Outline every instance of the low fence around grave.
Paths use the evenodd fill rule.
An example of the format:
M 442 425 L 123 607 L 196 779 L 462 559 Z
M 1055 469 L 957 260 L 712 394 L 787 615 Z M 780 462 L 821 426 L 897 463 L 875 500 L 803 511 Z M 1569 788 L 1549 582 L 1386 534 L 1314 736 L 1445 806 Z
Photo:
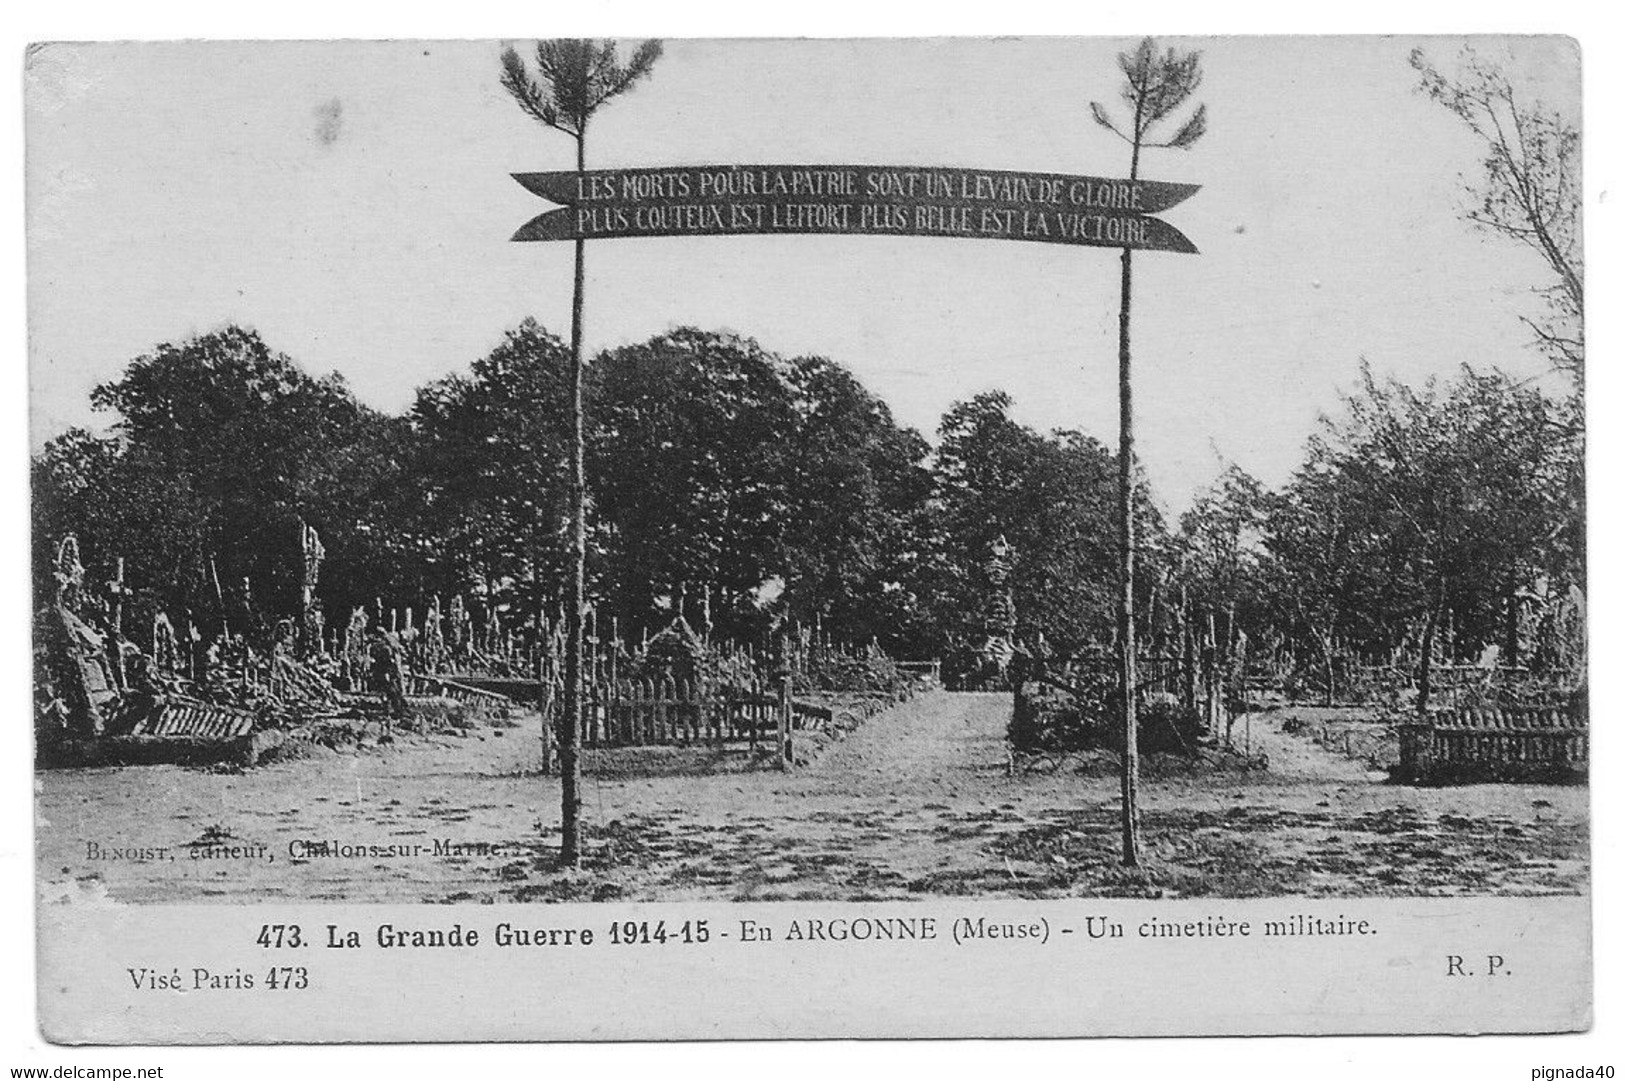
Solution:
M 688 682 L 669 678 L 592 682 L 584 688 L 581 745 L 596 750 L 636 747 L 702 747 L 753 749 L 764 745 L 786 755 L 795 732 L 822 730 L 834 720 L 834 709 L 792 698 L 786 683 L 762 680 L 739 683 Z M 456 678 L 413 674 L 410 688 L 414 694 L 435 694 L 464 701 L 493 699 L 531 703 L 549 716 L 558 690 L 549 683 L 464 674 Z
M 266 748 L 282 742 L 283 732 L 256 729 L 256 713 L 245 709 L 216 704 L 181 695 L 164 698 L 125 699 L 109 719 L 109 732 L 94 738 L 62 738 L 41 744 L 38 750 L 38 764 L 52 768 L 87 768 L 155 764 L 202 766 L 255 764 Z
M 613 678 L 614 665 L 594 663 L 584 673 L 580 746 L 591 751 L 663 747 L 751 753 L 786 765 L 809 760 L 818 750 L 882 710 L 910 698 L 919 688 L 939 683 L 941 661 L 891 662 L 904 677 L 884 685 L 841 689 L 822 686 L 793 666 L 790 678 L 754 676 L 683 680 L 670 676 L 635 679 Z M 416 671 L 408 674 L 408 694 L 447 697 L 467 702 L 506 701 L 537 709 L 544 719 L 543 771 L 551 771 L 558 751 L 556 733 L 562 688 L 555 672 L 548 671 L 542 679 L 462 671 L 430 673 Z M 874 654 L 829 648 L 843 658 L 873 661 Z
M 1583 706 L 1540 705 L 1451 709 L 1439 711 L 1427 720 L 1399 725 L 1399 764 L 1393 778 L 1402 782 L 1421 784 L 1466 783 L 1485 781 L 1569 781 L 1585 778 L 1589 761 L 1589 723 Z
M 743 744 L 752 747 L 786 739 L 795 731 L 815 729 L 832 721 L 833 710 L 792 698 L 787 685 L 764 680 L 741 684 L 716 684 L 644 679 L 589 685 L 584 705 L 582 741 L 584 747 L 681 746 Z
M 252 711 L 234 708 L 178 696 L 174 696 L 137 720 L 127 733 L 132 736 L 175 737 L 180 736 L 220 740 L 236 739 L 250 734 L 255 726 L 255 715 Z
M 921 661 L 894 661 L 895 666 L 899 671 L 916 679 L 928 679 L 936 683 L 941 683 L 942 662 L 939 658 Z
M 709 686 L 666 679 L 625 681 L 589 686 L 584 707 L 582 742 L 586 747 L 605 747 L 710 744 L 744 740 L 752 743 L 777 730 L 780 695 L 764 682 L 743 686 Z
M 408 677 L 407 693 L 412 696 L 429 696 L 446 698 L 467 704 L 494 706 L 510 705 L 527 697 L 526 692 L 534 694 L 542 688 L 534 681 L 504 680 L 480 680 L 487 686 L 475 686 L 471 680 L 459 680 L 411 672 Z

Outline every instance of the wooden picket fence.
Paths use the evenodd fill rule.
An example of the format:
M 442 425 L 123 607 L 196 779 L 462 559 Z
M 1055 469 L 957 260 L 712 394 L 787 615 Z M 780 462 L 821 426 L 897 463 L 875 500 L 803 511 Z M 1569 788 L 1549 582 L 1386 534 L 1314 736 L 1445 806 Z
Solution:
M 469 704 L 492 706 L 511 705 L 515 699 L 510 694 L 465 682 L 437 676 L 409 673 L 407 691 L 411 696 L 425 696 L 442 697 Z
M 247 736 L 254 728 L 255 716 L 252 711 L 174 696 L 137 722 L 130 731 L 131 736 L 180 737 L 224 741 Z
M 918 661 L 894 661 L 895 665 L 898 670 L 916 679 L 927 679 L 940 684 L 942 664 L 940 657 L 928 660 Z
M 792 698 L 787 684 L 763 679 L 729 684 L 669 679 L 597 680 L 584 686 L 582 747 L 592 749 L 663 746 L 751 750 L 762 744 L 788 757 L 795 733 L 825 730 L 835 719 L 834 709 Z M 458 679 L 413 674 L 410 687 L 414 694 L 436 694 L 464 701 L 520 702 L 539 706 L 552 732 L 554 706 L 560 690 L 553 683 L 462 674 Z M 549 769 L 553 748 L 550 742 L 548 756 Z
M 710 684 L 665 678 L 604 682 L 588 686 L 584 708 L 583 746 L 597 748 L 651 746 L 723 745 L 742 742 L 752 745 L 777 739 L 781 713 L 788 704 L 791 729 L 829 711 L 788 701 L 784 690 L 764 679 L 742 684 Z
M 1482 781 L 1567 780 L 1585 776 L 1589 759 L 1589 727 L 1583 706 L 1538 705 L 1444 709 L 1426 720 L 1399 726 L 1400 760 L 1395 779 L 1412 783 L 1444 783 Z

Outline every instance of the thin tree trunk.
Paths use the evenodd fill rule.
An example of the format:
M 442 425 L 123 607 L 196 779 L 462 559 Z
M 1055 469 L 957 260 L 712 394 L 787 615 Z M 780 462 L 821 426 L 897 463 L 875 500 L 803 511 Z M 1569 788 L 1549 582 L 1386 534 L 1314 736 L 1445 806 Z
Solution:
M 117 569 L 113 586 L 114 599 L 111 619 L 110 656 L 113 680 L 120 691 L 127 691 L 124 658 L 122 646 L 123 636 L 122 628 L 124 603 L 125 565 L 124 557 L 119 556 L 116 565 Z
M 1504 641 L 1502 664 L 1509 667 L 1517 666 L 1520 662 L 1519 605 L 1515 578 L 1509 573 L 1505 588 Z
M 583 611 L 585 604 L 585 502 L 583 380 L 582 338 L 583 334 L 584 240 L 575 240 L 571 340 L 570 412 L 571 420 L 571 463 L 569 485 L 571 544 L 570 598 L 566 606 L 566 648 L 563 710 L 560 717 L 559 754 L 561 781 L 561 863 L 567 867 L 579 867 L 581 858 L 580 791 L 581 778 L 580 759 L 582 704 Z M 585 172 L 584 135 L 577 138 L 578 172 Z
M 1195 713 L 1197 709 L 1197 687 L 1196 642 L 1194 630 L 1191 624 L 1191 611 L 1186 587 L 1181 584 L 1181 627 L 1183 672 L 1182 703 L 1184 710 L 1188 713 Z
M 1335 700 L 1335 665 L 1333 651 L 1329 638 L 1321 638 L 1320 642 L 1323 658 L 1325 677 L 1325 688 L 1324 705 L 1328 708 L 1333 707 Z
M 1432 689 L 1432 656 L 1434 639 L 1443 604 L 1443 587 L 1442 582 L 1439 588 L 1439 598 L 1430 608 L 1425 624 L 1420 646 L 1421 654 L 1416 710 L 1419 716 L 1425 716 Z
M 1235 718 L 1228 705 L 1234 697 L 1234 678 L 1236 667 L 1236 650 L 1238 639 L 1237 633 L 1234 601 L 1226 607 L 1226 632 L 1223 652 L 1224 658 L 1221 670 L 1221 687 L 1220 698 L 1226 719 L 1226 743 L 1230 744 L 1230 735 Z
M 1216 691 L 1218 680 L 1218 651 L 1215 618 L 1211 609 L 1206 614 L 1206 621 L 1202 649 L 1203 687 L 1203 725 L 1216 739 L 1220 737 L 1218 699 Z

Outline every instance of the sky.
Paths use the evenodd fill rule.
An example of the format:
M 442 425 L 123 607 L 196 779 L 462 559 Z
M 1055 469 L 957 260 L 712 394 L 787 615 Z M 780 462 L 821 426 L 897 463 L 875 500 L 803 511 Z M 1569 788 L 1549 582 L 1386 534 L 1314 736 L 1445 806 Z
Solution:
M 407 408 L 418 385 L 470 364 L 527 315 L 568 334 L 572 246 L 507 242 L 520 225 L 547 207 L 508 174 L 573 167 L 574 142 L 524 116 L 497 83 L 501 42 L 52 44 L 30 56 L 26 93 L 31 446 L 76 425 L 104 428 L 113 418 L 90 410 L 89 390 L 156 345 L 238 322 L 315 373 L 342 372 L 362 401 L 391 412 Z M 1136 257 L 1133 338 L 1138 453 L 1160 504 L 1176 513 L 1231 460 L 1273 485 L 1288 478 L 1316 421 L 1356 379 L 1360 362 L 1414 383 L 1470 363 L 1535 377 L 1545 369 L 1518 317 L 1539 310 L 1529 290 L 1547 279 L 1537 256 L 1461 222 L 1463 178 L 1477 175 L 1481 150 L 1457 120 L 1418 93 L 1407 56 L 1417 44 L 1448 67 L 1462 38 L 1164 38 L 1163 44 L 1202 49 L 1210 132 L 1194 149 L 1147 151 L 1142 177 L 1202 184 L 1201 192 L 1163 216 L 1195 242 L 1201 254 L 1146 253 Z M 1116 444 L 1118 263 L 1111 250 L 1002 241 L 880 237 L 755 236 L 602 240 L 588 245 L 585 331 L 589 351 L 640 340 L 682 324 L 739 332 L 784 355 L 820 354 L 841 362 L 928 437 L 951 404 L 993 387 L 1012 394 L 1016 419 L 1040 429 L 1075 428 Z M 1132 39 L 670 40 L 651 78 L 606 108 L 588 132 L 588 167 L 771 162 L 911 164 L 1126 175 L 1127 148 L 1089 119 L 1091 99 L 1121 113 L 1115 57 Z M 1564 38 L 1478 41 L 1530 97 L 1579 118 L 1579 56 Z

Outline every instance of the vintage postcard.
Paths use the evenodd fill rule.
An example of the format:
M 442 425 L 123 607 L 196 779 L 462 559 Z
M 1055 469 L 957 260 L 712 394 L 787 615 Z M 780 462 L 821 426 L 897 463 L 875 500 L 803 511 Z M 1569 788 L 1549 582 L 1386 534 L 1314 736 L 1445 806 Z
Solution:
M 1580 54 L 1569 38 L 1148 38 L 40 43 L 26 56 L 38 1005 L 41 1031 L 61 1044 L 1529 1032 L 1590 1026 L 1591 954 Z

